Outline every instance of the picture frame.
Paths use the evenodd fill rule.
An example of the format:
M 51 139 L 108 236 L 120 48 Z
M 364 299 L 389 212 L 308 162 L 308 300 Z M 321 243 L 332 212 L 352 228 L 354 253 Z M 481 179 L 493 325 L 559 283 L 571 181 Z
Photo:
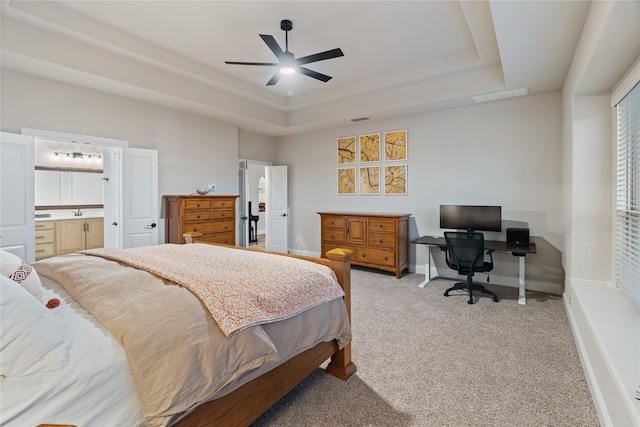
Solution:
M 340 164 L 356 164 L 356 136 L 351 136 L 349 137 L 342 137 L 337 139 L 337 162 L 340 166 Z
M 365 167 L 359 167 L 359 195 L 380 195 L 380 167 L 378 166 L 371 167 L 371 166 Z
M 399 131 L 384 132 L 384 150 L 385 154 L 384 159 L 386 161 L 407 161 L 407 147 L 408 143 L 406 130 L 397 130 Z
M 380 133 L 372 133 L 374 134 L 361 135 L 359 138 L 359 153 L 360 163 L 380 162 Z
M 338 195 L 356 195 L 356 167 L 351 167 L 349 168 L 337 168 L 337 189 Z
M 407 169 L 407 164 L 402 164 L 398 165 L 384 165 L 384 195 L 407 195 L 407 184 L 408 180 Z

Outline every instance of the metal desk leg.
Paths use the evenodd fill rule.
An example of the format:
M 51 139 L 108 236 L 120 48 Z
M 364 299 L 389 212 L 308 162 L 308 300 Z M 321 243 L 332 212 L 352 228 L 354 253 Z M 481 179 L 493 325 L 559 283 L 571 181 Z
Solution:
M 418 285 L 421 288 L 425 287 L 430 281 L 431 279 L 430 269 L 431 259 L 431 246 L 429 245 L 425 245 L 427 248 L 427 257 L 425 265 L 425 280 Z
M 519 293 L 518 304 L 522 305 L 526 305 L 526 301 L 525 278 L 525 256 L 519 256 Z

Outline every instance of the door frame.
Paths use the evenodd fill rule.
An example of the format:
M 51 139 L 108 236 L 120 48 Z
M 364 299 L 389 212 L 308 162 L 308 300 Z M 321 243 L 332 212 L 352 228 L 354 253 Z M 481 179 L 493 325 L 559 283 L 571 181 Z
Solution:
M 44 139 L 70 143 L 79 143 L 97 146 L 110 147 L 119 150 L 118 163 L 114 166 L 114 170 L 104 172 L 114 175 L 118 175 L 117 184 L 114 189 L 113 194 L 112 206 L 115 206 L 114 218 L 109 218 L 105 217 L 105 242 L 113 242 L 113 247 L 119 248 L 123 247 L 123 226 L 117 225 L 123 218 L 123 207 L 121 201 L 123 196 L 122 189 L 122 180 L 120 179 L 122 175 L 124 158 L 124 149 L 129 148 L 129 141 L 123 140 L 70 133 L 23 127 L 20 133 L 34 137 L 34 151 L 36 139 Z M 107 228 L 108 223 L 118 227 L 116 233 L 108 233 Z

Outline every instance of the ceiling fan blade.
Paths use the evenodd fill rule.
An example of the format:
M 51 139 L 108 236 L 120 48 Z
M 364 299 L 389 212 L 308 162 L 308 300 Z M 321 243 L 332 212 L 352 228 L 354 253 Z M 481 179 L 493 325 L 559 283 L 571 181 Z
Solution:
M 249 65 L 266 66 L 277 66 L 280 64 L 278 63 L 272 63 L 252 62 L 245 62 L 229 61 L 225 61 L 226 64 L 245 65 Z
M 279 60 L 283 60 L 285 57 L 285 55 L 273 36 L 260 34 L 260 36 L 267 45 L 272 51 Z
M 338 57 L 344 56 L 344 54 L 340 48 L 330 50 L 296 59 L 296 62 L 300 65 L 321 61 Z
M 305 75 L 322 81 L 326 82 L 333 78 L 332 77 L 306 68 L 304 67 L 299 67 L 299 69 L 300 73 Z
M 282 75 L 278 70 L 273 76 L 267 83 L 266 86 L 271 86 L 276 84 L 279 80 Z

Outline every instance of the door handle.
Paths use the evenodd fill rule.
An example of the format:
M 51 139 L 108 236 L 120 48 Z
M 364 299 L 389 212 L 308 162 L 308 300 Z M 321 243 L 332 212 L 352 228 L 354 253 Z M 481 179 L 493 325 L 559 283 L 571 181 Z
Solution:
M 112 224 L 113 226 L 117 226 L 119 224 L 117 222 L 113 222 Z
M 280 215 L 283 217 L 286 217 L 288 215 L 285 213 Z
M 145 229 L 152 229 L 156 227 L 157 225 L 156 223 L 152 223 L 152 224 L 146 226 Z
M 249 218 L 247 216 L 243 216 L 239 218 L 242 220 L 246 220 Z

